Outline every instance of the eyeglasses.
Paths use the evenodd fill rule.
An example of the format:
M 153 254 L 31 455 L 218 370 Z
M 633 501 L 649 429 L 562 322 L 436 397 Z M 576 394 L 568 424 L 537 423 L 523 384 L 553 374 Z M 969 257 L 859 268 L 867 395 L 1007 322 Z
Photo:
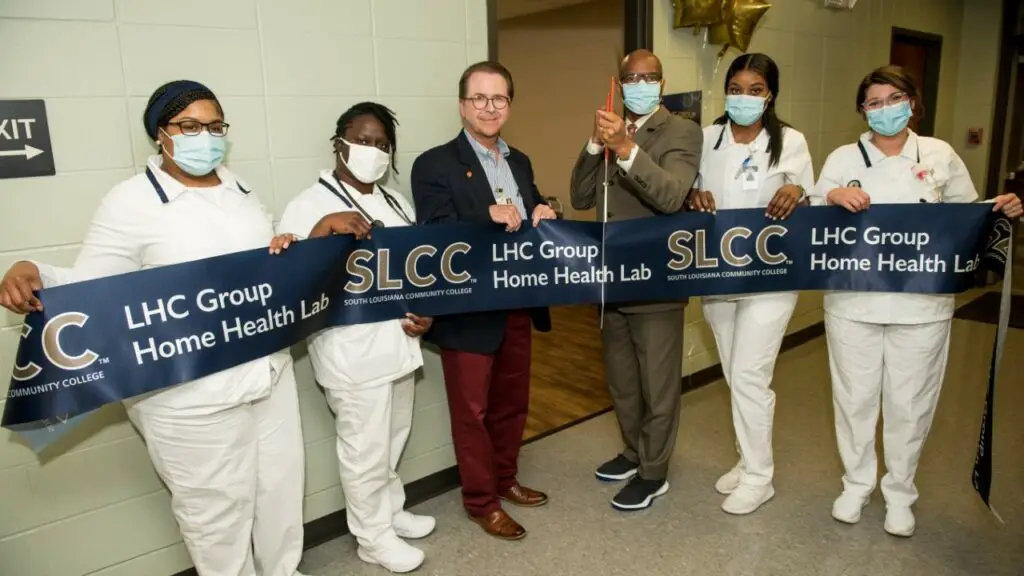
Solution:
M 204 128 L 213 136 L 218 137 L 223 137 L 228 133 L 229 124 L 222 121 L 215 121 L 208 123 L 204 123 L 194 120 L 185 120 L 177 122 L 170 122 L 169 125 L 178 127 L 182 134 L 189 136 L 195 136 L 200 134 Z
M 621 84 L 635 84 L 640 82 L 651 83 L 661 82 L 662 76 L 660 73 L 653 72 L 649 73 L 630 73 L 623 75 L 620 79 Z
M 863 103 L 863 108 L 866 110 L 875 110 L 886 106 L 890 106 L 899 104 L 909 100 L 909 95 L 904 92 L 895 92 L 884 99 L 880 98 L 876 98 L 868 100 Z
M 501 95 L 490 97 L 480 94 L 478 94 L 471 97 L 462 99 L 471 102 L 474 108 L 478 110 L 483 110 L 487 108 L 488 104 L 492 104 L 495 109 L 499 110 L 507 108 L 510 103 L 510 99 L 506 96 Z

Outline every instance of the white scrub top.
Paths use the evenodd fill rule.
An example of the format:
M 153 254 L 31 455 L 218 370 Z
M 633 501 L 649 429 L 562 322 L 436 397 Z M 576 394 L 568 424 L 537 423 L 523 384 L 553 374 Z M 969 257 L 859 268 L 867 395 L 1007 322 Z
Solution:
M 790 127 L 782 127 L 782 148 L 778 164 L 771 166 L 767 148 L 769 137 L 767 130 L 762 129 L 758 136 L 749 144 L 741 144 L 734 141 L 729 122 L 723 125 L 712 125 L 704 128 L 703 152 L 701 159 L 699 188 L 713 193 L 716 208 L 721 210 L 766 207 L 780 188 L 787 184 L 802 186 L 809 195 L 814 185 L 813 164 L 806 141 L 802 133 Z
M 116 186 L 104 197 L 94 215 L 76 262 L 72 268 L 59 268 L 36 262 L 44 287 L 53 286 L 203 259 L 236 252 L 268 247 L 274 235 L 273 219 L 253 192 L 224 166 L 216 168 L 221 185 L 205 188 L 187 188 L 162 170 L 162 156 L 154 155 L 148 159 L 147 170 Z M 125 405 L 151 414 L 206 415 L 255 401 L 268 395 L 278 375 L 289 359 L 286 350 L 192 381 L 124 401 Z
M 864 133 L 857 143 L 843 145 L 829 154 L 813 192 L 814 204 L 824 204 L 828 192 L 836 188 L 858 186 L 868 194 L 872 204 L 935 203 L 972 203 L 979 197 L 963 161 L 948 143 L 938 139 L 920 136 L 911 131 L 900 155 L 887 157 L 872 142 L 872 132 Z M 877 324 L 920 324 L 948 320 L 954 315 L 954 296 L 925 294 L 835 292 L 824 295 L 825 312 L 848 320 Z
M 750 144 L 735 143 L 729 121 L 723 125 L 714 124 L 703 129 L 704 136 L 698 187 L 711 193 L 714 198 L 716 209 L 721 210 L 767 207 L 779 189 L 786 184 L 800 185 L 809 194 L 814 185 L 813 164 L 806 141 L 802 133 L 790 127 L 782 127 L 782 148 L 778 163 L 771 167 L 768 149 L 769 135 L 764 128 Z M 737 295 L 707 296 L 702 299 L 708 302 L 747 298 L 757 294 L 741 294 Z
M 419 338 L 407 336 L 402 327 L 402 320 L 396 319 L 375 323 L 327 328 L 310 338 L 310 357 L 320 384 L 328 389 L 357 389 L 389 384 L 421 367 L 423 362 Z M 388 228 L 407 226 L 415 222 L 415 212 L 409 202 L 400 194 L 377 185 L 372 194 L 364 194 L 339 182 L 330 170 L 321 171 L 319 180 L 292 200 L 287 206 L 278 227 L 280 233 L 291 233 L 302 239 L 307 238 L 311 230 L 322 217 L 336 212 L 364 212 L 373 220 L 379 220 Z

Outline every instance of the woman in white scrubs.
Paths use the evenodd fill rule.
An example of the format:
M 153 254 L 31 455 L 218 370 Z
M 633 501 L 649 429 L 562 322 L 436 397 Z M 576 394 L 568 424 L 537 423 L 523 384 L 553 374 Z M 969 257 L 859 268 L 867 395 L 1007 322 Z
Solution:
M 424 552 L 402 540 L 423 538 L 432 532 L 436 524 L 432 517 L 414 515 L 404 510 L 405 492 L 396 468 L 411 430 L 416 370 L 423 364 L 419 338 L 429 329 L 432 320 L 411 315 L 403 319 L 325 329 L 311 338 L 309 352 L 316 376 L 336 417 L 337 453 L 350 531 L 358 542 L 358 557 L 397 573 L 411 572 L 424 562 Z M 367 232 L 370 227 L 398 227 L 411 225 L 416 221 L 413 206 L 399 193 L 382 185 L 390 167 L 397 174 L 393 164 L 397 146 L 395 117 L 390 109 L 375 102 L 362 102 L 347 110 L 338 120 L 333 138 L 336 168 L 322 171 L 315 183 L 287 204 L 279 228 L 300 238 L 324 236 L 338 222 L 350 222 Z
M 769 56 L 752 52 L 735 59 L 726 74 L 726 113 L 704 129 L 704 142 L 698 186 L 688 198 L 693 210 L 713 212 L 719 209 L 765 208 L 766 219 L 786 219 L 799 204 L 806 204 L 806 191 L 813 187 L 812 162 L 804 135 L 780 120 L 774 107 L 780 91 L 778 66 Z M 716 491 L 728 495 L 721 508 L 729 514 L 750 514 L 774 496 L 772 436 L 775 396 L 771 388 L 775 362 L 798 296 L 795 292 L 703 297 L 703 313 L 714 334 L 726 381 L 730 388 L 733 421 L 740 458 L 738 464 L 715 483 Z
M 144 439 L 156 471 L 171 492 L 171 507 L 199 576 L 295 576 L 302 552 L 303 534 L 302 520 L 304 453 L 295 381 L 290 354 L 283 351 L 208 376 L 124 401 L 130 419 Z M 145 171 L 114 187 L 100 202 L 73 268 L 59 268 L 33 262 L 17 262 L 0 283 L 0 305 L 23 314 L 42 308 L 31 290 L 271 246 L 274 254 L 290 244 L 289 236 L 275 236 L 272 219 L 254 192 L 223 164 L 228 127 L 220 103 L 207 87 L 192 81 L 174 81 L 159 88 L 150 98 L 144 114 L 145 133 L 158 145 L 159 153 L 150 157 Z
M 856 524 L 876 485 L 875 431 L 880 407 L 883 415 L 883 442 L 886 473 L 880 484 L 886 505 L 885 530 L 892 535 L 910 537 L 915 531 L 915 519 L 911 509 L 918 496 L 914 481 L 919 458 L 933 419 L 945 371 L 955 298 L 947 295 L 836 292 L 825 295 L 826 331 L 829 351 L 838 449 L 845 468 L 842 493 L 834 502 L 832 514 L 837 521 Z M 869 129 L 856 143 L 842 145 L 828 156 L 813 194 L 814 204 L 838 205 L 856 213 L 874 204 L 955 202 L 970 203 L 979 198 L 964 163 L 949 144 L 938 139 L 918 135 L 908 127 L 911 119 L 924 113 L 912 78 L 901 67 L 887 66 L 871 72 L 862 80 L 856 95 L 857 110 L 867 121 Z M 994 208 L 1013 218 L 1021 215 L 1021 201 L 1011 193 L 994 198 Z

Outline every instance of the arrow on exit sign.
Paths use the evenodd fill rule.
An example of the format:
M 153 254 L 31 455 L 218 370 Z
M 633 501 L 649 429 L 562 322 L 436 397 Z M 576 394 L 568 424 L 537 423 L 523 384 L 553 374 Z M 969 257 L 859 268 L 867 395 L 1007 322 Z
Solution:
M 23 156 L 27 159 L 31 159 L 39 155 L 44 153 L 44 151 L 29 145 L 25 145 L 23 150 L 0 151 L 0 157 L 4 157 Z

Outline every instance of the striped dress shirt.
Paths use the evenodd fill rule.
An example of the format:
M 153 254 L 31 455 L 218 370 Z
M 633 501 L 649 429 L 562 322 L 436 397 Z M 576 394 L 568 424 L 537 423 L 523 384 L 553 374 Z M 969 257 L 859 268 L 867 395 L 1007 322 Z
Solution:
M 483 168 L 495 200 L 499 204 L 507 203 L 509 198 L 519 212 L 522 219 L 529 219 L 524 202 L 507 161 L 510 151 L 506 142 L 500 136 L 497 141 L 499 152 L 492 151 L 473 138 L 468 132 L 464 130 L 465 135 L 476 152 Z

